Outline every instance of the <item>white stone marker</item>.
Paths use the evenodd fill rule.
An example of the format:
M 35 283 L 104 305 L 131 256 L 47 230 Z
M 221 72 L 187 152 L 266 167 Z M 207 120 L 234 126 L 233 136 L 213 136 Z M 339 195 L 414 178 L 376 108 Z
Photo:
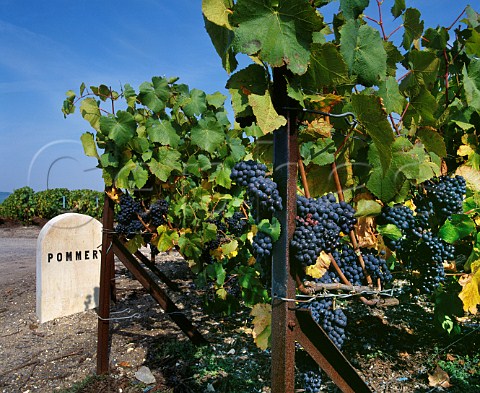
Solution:
M 36 313 L 41 323 L 60 317 L 84 311 L 98 306 L 99 294 L 102 233 L 102 224 L 97 220 L 89 216 L 75 213 L 66 213 L 51 219 L 42 229 L 37 240 L 36 269 Z

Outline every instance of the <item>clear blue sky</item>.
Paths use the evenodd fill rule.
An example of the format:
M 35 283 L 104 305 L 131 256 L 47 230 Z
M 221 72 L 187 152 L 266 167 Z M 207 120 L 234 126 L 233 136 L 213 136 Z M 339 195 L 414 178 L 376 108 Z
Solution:
M 105 84 L 117 89 L 122 84 L 129 83 L 134 87 L 156 75 L 179 76 L 182 82 L 208 92 L 220 91 L 227 95 L 224 87 L 227 76 L 204 28 L 200 0 L 103 0 L 99 1 L 85 0 L 66 1 L 0 0 L 0 191 L 10 191 L 28 185 L 36 191 L 55 187 L 104 189 L 100 171 L 95 168 L 96 160 L 84 156 L 79 139 L 81 134 L 90 128 L 78 113 L 64 120 L 61 108 L 66 90 L 77 90 L 83 81 L 87 86 Z M 451 24 L 468 3 L 479 10 L 478 0 L 407 0 L 407 6 L 418 8 L 422 14 L 426 27 Z M 377 18 L 376 1 L 372 0 L 367 15 Z M 385 0 L 387 11 L 394 0 Z M 399 21 L 390 26 L 398 26 Z

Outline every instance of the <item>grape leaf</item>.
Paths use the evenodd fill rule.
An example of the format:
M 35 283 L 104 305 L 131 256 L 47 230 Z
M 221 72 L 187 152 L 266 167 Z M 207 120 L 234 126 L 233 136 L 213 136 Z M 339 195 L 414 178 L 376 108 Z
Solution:
M 460 299 L 462 300 L 465 311 L 476 315 L 480 301 L 480 261 L 477 261 L 473 263 L 472 262 L 471 267 L 472 273 L 462 276 L 459 282 L 463 288 L 459 295 Z
M 234 45 L 237 51 L 251 55 L 255 55 L 273 67 L 279 67 L 284 65 L 295 74 L 302 74 L 306 72 L 310 57 L 309 47 L 312 42 L 312 32 L 321 30 L 323 26 L 322 19 L 313 7 L 307 2 L 303 0 L 238 0 L 235 6 L 232 22 L 235 34 Z
M 348 74 L 348 68 L 341 54 L 333 43 L 326 43 L 324 44 L 312 44 L 310 66 L 305 74 L 294 79 L 294 83 L 297 82 L 305 89 L 312 92 L 322 92 L 323 87 L 342 85 L 351 83 Z
M 146 123 L 146 127 L 147 133 L 149 137 L 152 142 L 159 143 L 163 145 L 168 145 L 174 148 L 178 147 L 179 143 L 181 139 L 172 124 L 170 120 L 158 120 L 149 118 Z
M 281 227 L 280 223 L 277 218 L 273 217 L 271 221 L 264 219 L 257 225 L 258 230 L 267 234 L 271 237 L 273 242 L 277 241 L 279 239 L 281 232 Z
M 367 86 L 378 85 L 380 81 L 385 78 L 387 69 L 386 65 L 387 55 L 379 31 L 368 25 L 359 25 L 357 21 L 353 20 L 348 20 L 340 31 L 341 35 L 340 42 L 341 46 L 340 50 L 351 73 L 358 77 L 359 82 Z
M 139 87 L 139 93 L 137 97 L 140 102 L 156 113 L 161 112 L 165 107 L 165 94 L 166 80 L 158 78 L 152 78 L 152 82 L 155 81 L 156 88 L 153 83 L 147 82 L 142 83 Z
M 467 187 L 473 191 L 478 192 L 480 192 L 480 172 L 469 166 L 465 165 L 459 167 L 456 171 L 456 175 L 459 175 L 464 177 L 467 183 Z
M 166 225 L 162 225 L 157 227 L 157 232 L 159 236 L 156 241 L 156 246 L 160 252 L 165 252 L 171 250 L 174 246 L 178 244 L 179 236 L 177 230 L 169 229 Z
M 197 125 L 192 128 L 191 133 L 191 140 L 194 145 L 196 145 L 210 153 L 213 153 L 225 140 L 225 134 L 222 126 L 218 123 L 216 119 L 212 118 L 203 118 L 199 120 Z
M 182 166 L 179 160 L 181 157 L 181 153 L 175 150 L 173 150 L 167 147 L 160 147 L 154 157 L 148 163 L 151 172 L 159 179 L 164 182 L 166 182 L 172 171 L 176 170 L 180 172 L 182 171 Z
M 94 137 L 94 134 L 88 132 L 83 133 L 80 137 L 85 154 L 85 155 L 99 159 L 100 159 L 97 150 Z
M 359 15 L 363 13 L 364 9 L 368 6 L 370 0 L 340 0 L 340 7 L 346 19 L 356 19 Z
M 127 241 L 127 243 L 125 245 L 128 251 L 133 254 L 134 253 L 140 248 L 144 245 L 144 241 L 142 236 L 140 235 L 135 235 L 134 237 Z
M 232 12 L 231 9 L 233 6 L 233 0 L 202 0 L 202 12 L 206 19 L 215 24 L 221 26 L 231 29 L 229 21 L 229 16 Z
M 440 59 L 432 52 L 413 50 L 409 52 L 407 60 L 408 62 L 408 66 L 411 72 L 402 81 L 400 85 L 401 90 L 406 92 L 413 96 L 418 93 L 418 89 L 420 86 L 424 86 L 428 89 L 432 88 L 437 79 L 440 65 Z
M 416 9 L 412 8 L 408 8 L 403 15 L 404 34 L 402 43 L 403 47 L 407 50 L 412 46 L 413 41 L 420 38 L 423 32 L 424 26 L 424 22 L 420 20 L 420 12 Z
M 198 89 L 192 89 L 190 92 L 190 97 L 183 101 L 181 105 L 184 112 L 187 116 L 192 117 L 196 115 L 200 115 L 205 112 L 207 108 L 206 97 L 206 93 Z
M 480 32 L 475 31 L 477 30 L 472 29 L 471 31 L 470 29 L 471 35 L 465 42 L 465 47 L 467 54 L 476 56 L 480 56 Z
M 252 64 L 247 67 L 231 75 L 226 84 L 226 89 L 233 89 L 240 90 L 244 95 L 255 94 L 262 95 L 267 90 L 268 84 L 265 68 L 257 64 Z
M 394 141 L 393 131 L 386 117 L 386 114 L 379 97 L 376 97 L 372 95 L 358 94 L 354 94 L 352 97 L 352 106 L 359 122 L 372 139 L 377 149 L 378 156 L 384 173 L 386 172 L 390 165 L 392 157 L 391 147 Z
M 471 234 L 475 229 L 475 224 L 469 216 L 464 214 L 453 214 L 450 219 L 446 220 L 443 226 L 439 230 L 439 237 L 448 243 L 454 243 L 459 240 Z
M 98 131 L 100 130 L 100 117 L 101 119 L 100 110 L 97 101 L 91 97 L 87 97 L 81 102 L 80 107 L 80 112 L 83 118 L 88 121 L 93 128 Z
M 375 216 L 381 213 L 381 209 L 382 209 L 381 205 L 377 202 L 373 200 L 370 200 L 362 199 L 357 202 L 355 217 Z
M 236 57 L 236 53 L 233 48 L 232 44 L 234 36 L 233 31 L 225 27 L 223 27 L 211 22 L 204 17 L 205 26 L 207 33 L 208 33 L 216 51 L 222 60 L 222 65 L 227 72 L 228 73 L 233 72 L 236 68 L 238 64 Z
M 441 367 L 437 364 L 436 368 L 433 373 L 428 375 L 429 385 L 429 386 L 441 388 L 448 388 L 452 386 L 450 383 L 450 378 L 447 372 L 440 368 Z
M 260 349 L 265 350 L 268 348 L 270 340 L 271 332 L 271 322 L 272 324 L 271 312 L 272 312 L 270 304 L 259 303 L 254 305 L 250 314 L 253 318 L 254 316 L 252 323 L 254 327 L 252 333 L 253 338 L 255 343 Z
M 405 0 L 395 0 L 394 4 L 391 9 L 391 12 L 395 19 L 396 18 L 397 18 L 402 14 L 406 7 Z
M 422 42 L 425 47 L 438 50 L 442 50 L 446 48 L 449 39 L 449 35 L 448 30 L 444 27 L 439 27 L 435 29 L 430 28 L 425 31 Z
M 100 119 L 100 129 L 103 134 L 108 135 L 109 138 L 114 141 L 116 145 L 120 148 L 126 145 L 135 134 L 136 126 L 136 122 L 131 114 L 125 111 L 118 111 L 115 117 L 113 116 L 102 116 Z
M 378 233 L 383 236 L 396 240 L 400 239 L 402 237 L 402 233 L 400 229 L 396 225 L 392 224 L 388 224 L 384 225 L 378 225 L 377 228 Z
M 287 122 L 284 116 L 278 115 L 273 105 L 269 92 L 268 91 L 263 95 L 250 94 L 248 97 L 248 101 L 252 108 L 256 118 L 258 126 L 259 126 L 264 134 L 270 133 L 282 126 L 286 125 Z
M 433 152 L 440 157 L 445 157 L 447 153 L 446 150 L 445 140 L 444 140 L 443 136 L 433 129 L 429 128 L 422 128 L 417 131 L 417 135 L 425 146 L 426 150 L 429 152 Z
M 395 78 L 389 75 L 385 80 L 380 83 L 378 92 L 379 96 L 383 99 L 383 103 L 385 107 L 387 113 L 393 113 L 401 114 L 406 104 L 406 100 L 404 96 L 401 95 L 398 84 Z
M 216 93 L 206 95 L 206 100 L 208 105 L 212 106 L 216 109 L 221 109 L 224 105 L 225 101 L 227 97 L 221 93 L 217 91 Z
M 476 111 L 480 111 L 480 60 L 472 59 L 468 67 L 465 64 L 462 71 L 463 75 L 464 87 L 466 96 L 466 100 L 469 106 L 473 107 Z
M 201 239 L 196 234 L 190 233 L 182 233 L 178 240 L 178 244 L 180 248 L 180 253 L 188 259 L 198 260 L 202 253 L 202 248 Z
M 321 251 L 320 254 L 316 260 L 316 264 L 308 266 L 305 269 L 305 273 L 311 277 L 314 278 L 318 279 L 322 277 L 327 271 L 329 268 L 331 261 L 329 256 L 323 251 Z
M 404 58 L 404 57 L 395 45 L 390 41 L 385 41 L 383 42 L 387 57 L 386 65 L 387 67 L 387 75 L 394 77 L 397 75 L 397 64 L 401 62 Z
M 435 124 L 436 118 L 434 114 L 436 109 L 438 105 L 436 99 L 426 87 L 421 86 L 419 93 L 414 97 L 409 100 L 410 104 L 407 111 L 404 119 L 406 124 L 410 125 L 413 123 L 427 126 Z
M 136 167 L 136 166 L 135 162 L 131 159 L 130 159 L 120 168 L 116 175 L 115 180 L 116 187 L 121 188 L 130 188 L 129 179 L 130 174 Z
M 231 177 L 230 179 L 231 169 L 234 164 L 223 162 L 219 164 L 218 164 L 215 171 L 210 175 L 209 180 L 210 181 L 214 182 L 219 185 L 228 189 L 230 189 L 231 185 Z
M 336 152 L 336 148 L 335 144 L 333 140 L 329 138 L 320 138 L 315 142 L 306 142 L 301 145 L 300 149 L 300 153 L 304 161 L 304 165 L 308 166 L 310 162 L 320 166 L 330 164 L 334 162 L 335 158 L 334 153 Z
M 223 255 L 225 255 L 229 260 L 237 255 L 238 255 L 238 250 L 237 252 L 238 246 L 238 242 L 237 240 L 233 240 L 229 242 L 222 245 L 221 248 Z
M 133 176 L 133 180 L 134 184 L 135 188 L 139 189 L 143 188 L 147 182 L 149 174 L 147 170 L 140 164 L 137 164 L 132 170 L 131 172 Z M 134 187 L 128 187 L 130 188 L 134 188 Z

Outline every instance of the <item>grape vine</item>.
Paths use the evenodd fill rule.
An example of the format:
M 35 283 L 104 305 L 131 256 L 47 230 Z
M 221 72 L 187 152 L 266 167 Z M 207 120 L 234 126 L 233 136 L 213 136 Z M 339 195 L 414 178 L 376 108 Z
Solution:
M 106 86 L 80 86 L 79 94 L 69 91 L 62 110 L 66 116 L 74 112 L 76 105 L 93 130 L 80 137 L 86 154 L 97 159 L 111 198 L 119 202 L 116 231 L 125 238 L 132 250 L 147 242 L 160 252 L 176 249 L 189 261 L 198 283 L 212 289 L 216 300 L 243 302 L 249 306 L 269 301 L 269 272 L 271 256 L 281 229 L 274 215 L 285 207 L 272 174 L 272 134 L 288 122 L 274 104 L 279 84 L 271 78 L 274 70 L 283 67 L 287 91 L 281 91 L 299 107 L 316 113 L 298 111 L 299 168 L 296 229 L 290 244 L 292 259 L 301 281 L 312 274 L 317 282 L 347 282 L 379 289 L 391 286 L 394 279 L 408 277 L 415 292 L 436 296 L 450 290 L 456 276 L 447 276 L 448 271 L 465 273 L 470 279 L 459 294 L 466 312 L 474 312 L 480 300 L 469 295 L 469 283 L 479 279 L 480 241 L 478 226 L 480 191 L 478 186 L 480 107 L 480 42 L 478 38 L 479 14 L 467 6 L 450 27 L 425 28 L 420 13 L 399 0 L 389 9 L 395 27 L 391 33 L 385 31 L 386 2 L 378 2 L 378 15 L 366 15 L 368 2 L 343 2 L 329 22 L 322 9 L 329 1 L 284 0 L 276 1 L 202 1 L 206 29 L 229 75 L 226 86 L 230 93 L 235 122 L 230 121 L 224 106 L 226 97 L 219 93 L 209 94 L 177 82 L 178 78 L 154 77 L 136 90 L 127 83 L 118 92 Z M 342 309 L 328 298 L 311 302 L 307 307 L 339 348 L 345 340 L 346 317 Z M 351 123 L 319 114 L 354 113 L 358 122 Z M 237 54 L 248 54 L 253 63 L 238 71 Z M 352 233 L 369 219 L 372 226 L 369 236 Z M 318 389 L 316 376 L 308 374 L 313 390 Z

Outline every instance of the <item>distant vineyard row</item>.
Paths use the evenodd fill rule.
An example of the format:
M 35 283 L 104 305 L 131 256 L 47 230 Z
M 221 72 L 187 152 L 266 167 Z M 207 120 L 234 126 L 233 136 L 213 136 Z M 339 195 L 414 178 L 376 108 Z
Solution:
M 5 199 L 0 205 L 0 217 L 12 219 L 20 221 L 26 224 L 30 224 L 36 218 L 45 219 L 49 219 L 66 212 L 73 212 L 85 214 L 92 216 L 98 219 L 101 217 L 103 202 L 103 192 L 85 189 L 81 190 L 69 190 L 65 188 L 59 188 L 36 192 L 29 187 L 23 187 L 16 190 Z

